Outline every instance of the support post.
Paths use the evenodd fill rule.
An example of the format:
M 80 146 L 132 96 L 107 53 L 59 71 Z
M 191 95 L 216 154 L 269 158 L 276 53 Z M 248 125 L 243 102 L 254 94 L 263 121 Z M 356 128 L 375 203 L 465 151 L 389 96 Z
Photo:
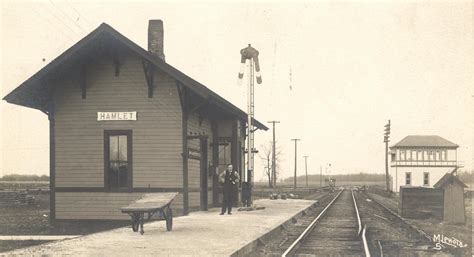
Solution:
M 54 106 L 52 102 L 48 109 L 49 129 L 50 160 L 50 181 L 49 185 L 50 189 L 50 212 L 49 219 L 51 224 L 54 223 L 56 218 L 55 215 L 56 206 L 55 201 L 55 145 L 55 111 Z
M 211 171 L 213 175 L 212 179 L 213 181 L 212 187 L 213 189 L 213 206 L 217 207 L 218 205 L 218 178 L 219 156 L 219 144 L 218 129 L 218 125 L 216 120 L 212 120 L 211 122 L 212 140 L 212 160 L 213 164 L 212 166 L 213 170 Z
M 238 146 L 238 127 L 237 120 L 233 118 L 232 122 L 231 147 L 231 163 L 234 168 L 235 169 L 239 167 L 239 158 L 240 150 Z M 239 200 L 237 199 L 239 198 L 238 193 L 232 195 L 234 196 L 233 202 L 237 205 Z M 240 176 L 242 179 L 242 171 L 238 171 Z
M 189 215 L 189 199 L 188 176 L 188 136 L 187 138 L 188 130 L 188 119 L 189 113 L 188 98 L 186 88 L 178 83 L 178 90 L 180 98 L 182 109 L 182 150 L 183 164 L 182 162 L 183 170 L 183 215 Z

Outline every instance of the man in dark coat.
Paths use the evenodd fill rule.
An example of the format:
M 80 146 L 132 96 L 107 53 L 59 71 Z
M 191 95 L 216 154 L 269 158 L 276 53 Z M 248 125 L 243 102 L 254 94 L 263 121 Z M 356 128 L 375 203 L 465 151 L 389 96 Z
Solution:
M 235 189 L 235 187 L 238 182 L 240 178 L 240 177 L 237 171 L 233 170 L 233 168 L 232 164 L 228 164 L 227 167 L 226 171 L 222 172 L 219 176 L 219 180 L 223 185 L 223 198 L 222 209 L 220 215 L 224 215 L 226 211 L 230 215 L 232 211 L 233 193 Z

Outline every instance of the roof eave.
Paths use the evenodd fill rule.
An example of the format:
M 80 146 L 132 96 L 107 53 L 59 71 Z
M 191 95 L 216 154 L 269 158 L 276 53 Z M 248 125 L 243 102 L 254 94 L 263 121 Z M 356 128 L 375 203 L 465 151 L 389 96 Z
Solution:
M 389 147 L 390 149 L 405 148 L 440 148 L 453 149 L 457 149 L 459 147 L 458 145 L 454 146 L 419 146 L 415 145 L 411 146 L 399 146 L 396 145 Z
M 147 61 L 153 64 L 160 69 L 166 72 L 180 83 L 192 90 L 205 99 L 210 96 L 217 100 L 216 103 L 219 107 L 224 109 L 240 118 L 240 119 L 245 120 L 247 114 L 234 105 L 200 83 L 160 59 L 154 57 L 145 50 L 104 22 L 100 26 L 79 41 L 53 60 L 47 65 L 41 69 L 13 90 L 2 99 L 7 102 L 44 111 L 40 106 L 30 105 L 24 102 L 15 101 L 15 95 L 27 86 L 31 85 L 31 83 L 35 83 L 45 75 L 52 69 L 61 65 L 70 54 L 79 49 L 86 44 L 96 36 L 103 31 L 109 32 L 109 35 L 124 44 Z M 259 121 L 254 119 L 256 128 L 267 130 L 269 129 Z
M 189 88 L 194 89 L 194 91 L 204 98 L 208 98 L 208 94 L 217 101 L 214 101 L 222 108 L 226 108 L 231 109 L 228 111 L 234 112 L 239 118 L 246 119 L 247 114 L 231 103 L 225 99 L 203 85 L 160 59 L 156 58 L 149 54 L 149 52 L 145 50 L 126 37 L 121 34 L 110 26 L 104 23 L 106 27 L 105 28 L 112 32 L 111 35 L 125 44 L 137 52 L 141 56 L 159 68 L 166 72 L 181 83 Z M 258 120 L 254 119 L 256 127 L 263 130 L 267 131 L 269 128 L 264 125 L 260 122 Z M 183 78 L 178 75 L 185 76 Z M 201 92 L 206 91 L 208 92 Z

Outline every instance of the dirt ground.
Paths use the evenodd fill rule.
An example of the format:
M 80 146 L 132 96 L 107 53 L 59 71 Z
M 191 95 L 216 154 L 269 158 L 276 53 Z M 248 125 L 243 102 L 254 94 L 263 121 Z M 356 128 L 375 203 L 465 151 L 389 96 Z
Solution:
M 35 196 L 34 204 L 22 206 L 0 207 L 0 235 L 83 235 L 129 225 L 129 221 L 59 221 L 52 225 L 49 222 L 49 194 L 40 194 Z M 0 252 L 40 244 L 47 241 L 0 241 Z
M 467 248 L 462 248 L 450 249 L 450 252 L 457 255 L 468 256 L 472 256 L 472 210 L 471 212 L 472 204 L 472 198 L 465 198 L 466 210 L 466 224 L 450 224 L 433 219 L 417 220 L 412 219 L 411 221 L 418 227 L 430 235 L 434 235 L 441 234 L 458 239 L 465 244 L 467 244 Z
M 453 237 L 461 241 L 462 243 L 467 244 L 467 247 L 461 248 L 456 248 L 448 247 L 444 250 L 456 256 L 472 256 L 472 197 L 465 197 L 466 219 L 466 224 L 451 224 L 435 219 L 407 219 L 410 223 L 414 225 L 431 236 L 441 234 L 448 237 Z M 395 196 L 391 196 L 382 190 L 371 188 L 369 192 L 379 195 L 378 200 L 383 201 L 382 203 L 393 210 L 399 213 L 398 204 L 399 199 Z

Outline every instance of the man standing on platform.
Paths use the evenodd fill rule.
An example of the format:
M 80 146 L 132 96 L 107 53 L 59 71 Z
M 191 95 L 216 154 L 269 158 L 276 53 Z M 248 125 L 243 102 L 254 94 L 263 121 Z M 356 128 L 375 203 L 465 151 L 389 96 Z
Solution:
M 219 180 L 222 185 L 223 183 L 223 196 L 222 209 L 220 215 L 224 215 L 226 211 L 230 216 L 232 213 L 233 192 L 238 181 L 239 181 L 240 177 L 237 171 L 233 170 L 233 168 L 232 164 L 228 164 L 226 170 L 219 175 Z

